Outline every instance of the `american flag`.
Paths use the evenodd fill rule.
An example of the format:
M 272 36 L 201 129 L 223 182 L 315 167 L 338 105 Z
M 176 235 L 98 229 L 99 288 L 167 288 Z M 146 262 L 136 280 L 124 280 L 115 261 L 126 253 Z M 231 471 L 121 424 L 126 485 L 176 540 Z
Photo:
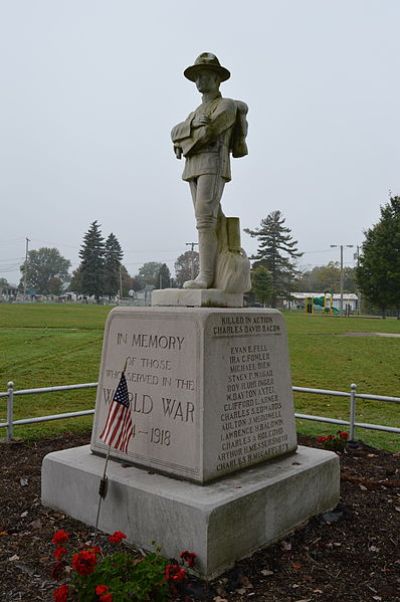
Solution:
M 127 385 L 124 371 L 123 371 L 109 408 L 107 419 L 103 430 L 99 438 L 108 445 L 118 450 L 126 452 L 133 432 L 133 428 L 131 416 L 131 410 Z

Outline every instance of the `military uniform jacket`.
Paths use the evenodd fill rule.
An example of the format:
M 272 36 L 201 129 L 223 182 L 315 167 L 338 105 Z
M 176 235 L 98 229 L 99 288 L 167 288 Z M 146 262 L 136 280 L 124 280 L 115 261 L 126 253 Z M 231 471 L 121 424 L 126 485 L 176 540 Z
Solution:
M 182 178 L 187 181 L 191 180 L 201 175 L 218 175 L 227 181 L 231 180 L 230 157 L 231 138 L 236 119 L 237 109 L 235 101 L 231 99 L 223 99 L 220 94 L 216 98 L 199 106 L 195 111 L 190 114 L 186 120 L 173 128 L 171 135 L 174 146 L 181 150 L 186 159 L 185 166 Z M 210 118 L 210 122 L 205 126 L 193 127 L 192 123 L 195 116 L 205 115 Z

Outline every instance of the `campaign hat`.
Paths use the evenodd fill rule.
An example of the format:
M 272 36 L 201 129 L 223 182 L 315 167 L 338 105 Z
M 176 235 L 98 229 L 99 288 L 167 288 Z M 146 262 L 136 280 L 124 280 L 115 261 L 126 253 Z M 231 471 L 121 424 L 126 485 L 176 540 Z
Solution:
M 205 69 L 218 73 L 221 80 L 221 82 L 225 81 L 230 78 L 230 71 L 221 65 L 217 57 L 213 54 L 208 52 L 204 52 L 198 56 L 194 64 L 186 68 L 184 72 L 184 76 L 191 81 L 195 82 L 198 72 Z

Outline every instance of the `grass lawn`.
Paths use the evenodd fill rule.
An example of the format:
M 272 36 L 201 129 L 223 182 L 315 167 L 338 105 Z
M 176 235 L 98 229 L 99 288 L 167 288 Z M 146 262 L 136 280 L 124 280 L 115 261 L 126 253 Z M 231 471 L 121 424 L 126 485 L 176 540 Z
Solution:
M 392 337 L 372 336 L 375 332 L 400 335 L 400 321 L 394 319 L 364 318 L 354 317 L 346 318 L 323 316 L 311 316 L 300 313 L 288 312 L 285 316 L 288 333 L 293 385 L 305 387 L 350 391 L 351 382 L 357 384 L 357 392 L 400 397 L 400 337 Z M 296 412 L 348 419 L 349 401 L 343 398 L 295 393 Z M 357 421 L 400 427 L 400 405 L 362 400 L 357 400 Z M 360 429 L 357 436 L 372 445 L 400 451 L 400 435 Z M 324 425 L 307 421 L 298 421 L 298 430 L 308 434 L 328 434 L 334 431 L 334 425 Z
M 48 305 L 44 304 L 20 305 L 0 304 L 0 391 L 6 391 L 8 380 L 13 380 L 17 389 L 72 384 L 97 381 L 105 319 L 111 307 L 86 305 Z M 375 332 L 400 334 L 400 321 L 394 319 L 364 318 L 355 317 L 344 318 L 294 313 L 284 313 L 288 331 L 293 385 L 299 386 L 349 391 L 351 382 L 357 383 L 359 393 L 400 396 L 400 338 L 373 336 Z M 20 396 L 15 398 L 15 418 L 24 418 L 94 407 L 95 389 L 91 390 L 35 396 Z M 295 393 L 296 412 L 348 419 L 348 399 Z M 400 426 L 400 405 L 358 400 L 357 421 Z M 69 430 L 90 429 L 92 417 L 55 421 L 16 429 L 16 436 L 33 437 Z M 400 435 L 360 430 L 358 436 L 370 444 L 398 451 L 400 447 Z M 323 434 L 335 432 L 335 426 L 298 420 L 298 431 L 309 434 Z M 5 399 L 0 399 L 0 422 L 6 421 Z
M 15 390 L 21 389 L 94 382 L 98 379 L 104 324 L 111 307 L 86 305 L 49 305 L 45 304 L 19 305 L 1 304 L 0 309 L 0 390 L 5 391 L 9 380 L 13 380 Z M 81 391 L 38 395 L 18 396 L 14 397 L 15 418 L 25 418 L 94 408 L 95 389 Z M 90 417 L 48 422 L 30 426 L 15 428 L 15 434 L 27 437 L 73 430 L 90 429 L 92 421 Z M 0 399 L 0 422 L 6 419 L 5 399 Z

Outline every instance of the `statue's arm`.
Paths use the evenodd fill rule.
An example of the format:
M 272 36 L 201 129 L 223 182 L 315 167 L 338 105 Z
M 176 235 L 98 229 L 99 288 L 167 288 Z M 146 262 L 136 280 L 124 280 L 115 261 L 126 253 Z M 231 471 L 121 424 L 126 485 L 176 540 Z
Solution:
M 194 117 L 194 113 L 190 113 L 186 120 L 178 124 L 172 129 L 171 134 L 172 141 L 175 143 L 186 138 L 190 137 L 191 133 L 192 126 L 192 122 Z
M 172 129 L 171 134 L 171 138 L 173 143 L 174 151 L 176 158 L 181 159 L 183 153 L 183 149 L 185 146 L 185 142 L 190 138 L 192 130 L 192 124 L 194 113 L 191 113 L 185 121 L 178 124 Z
M 215 111 L 211 115 L 208 124 L 204 126 L 204 128 L 201 134 L 198 138 L 198 143 L 208 143 L 212 142 L 221 134 L 235 124 L 237 107 L 232 99 L 222 99 Z

